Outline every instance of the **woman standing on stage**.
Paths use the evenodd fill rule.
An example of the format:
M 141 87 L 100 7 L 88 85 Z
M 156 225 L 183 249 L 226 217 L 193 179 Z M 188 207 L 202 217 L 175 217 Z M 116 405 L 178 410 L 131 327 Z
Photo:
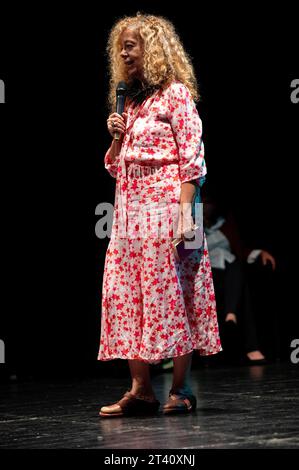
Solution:
M 221 350 L 218 329 L 214 291 L 209 257 L 205 238 L 203 246 L 179 261 L 175 255 L 173 245 L 174 232 L 172 228 L 177 227 L 175 234 L 182 236 L 192 229 L 194 222 L 190 211 L 191 203 L 199 202 L 199 190 L 206 173 L 202 140 L 202 125 L 194 102 L 198 97 L 197 86 L 192 65 L 171 23 L 162 17 L 138 14 L 118 21 L 111 31 L 108 44 L 110 64 L 110 104 L 114 108 L 116 87 L 120 80 L 128 84 L 124 115 L 112 112 L 106 121 L 111 137 L 120 136 L 119 140 L 114 139 L 105 156 L 105 167 L 116 180 L 115 206 L 111 238 L 106 253 L 102 292 L 102 312 L 99 360 L 128 359 L 132 383 L 131 389 L 116 403 L 101 408 L 99 416 L 108 417 L 157 412 L 159 405 L 151 384 L 149 364 L 173 357 L 174 366 L 173 381 L 168 400 L 163 407 L 163 413 L 186 413 L 196 409 L 196 399 L 191 390 L 188 381 L 193 349 L 204 355 L 216 354 Z

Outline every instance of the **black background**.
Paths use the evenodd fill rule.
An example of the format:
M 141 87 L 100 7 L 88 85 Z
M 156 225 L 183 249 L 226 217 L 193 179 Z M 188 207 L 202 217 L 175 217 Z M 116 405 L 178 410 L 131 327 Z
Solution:
M 113 202 L 115 182 L 104 169 L 103 160 L 110 139 L 106 130 L 108 82 L 105 48 L 109 31 L 119 17 L 140 11 L 163 15 L 173 21 L 186 49 L 192 57 L 202 97 L 198 107 L 203 123 L 209 183 L 223 200 L 232 206 L 238 218 L 244 240 L 252 245 L 270 250 L 279 260 L 283 281 L 280 287 L 282 310 L 282 322 L 294 323 L 296 316 L 296 286 L 292 268 L 297 266 L 296 256 L 298 248 L 297 209 L 298 105 L 290 101 L 292 79 L 299 78 L 296 30 L 297 15 L 292 5 L 269 6 L 262 11 L 259 4 L 209 6 L 201 2 L 185 2 L 176 6 L 170 2 L 140 1 L 96 6 L 85 4 L 63 8 L 57 5 L 16 7 L 15 11 L 3 9 L 0 57 L 0 77 L 6 84 L 6 104 L 0 106 L 1 142 L 2 287 L 0 338 L 5 340 L 8 365 L 19 370 L 37 374 L 62 373 L 89 373 L 107 366 L 96 361 L 99 340 L 101 283 L 105 252 L 109 240 L 98 240 L 94 234 L 96 204 L 105 201 Z

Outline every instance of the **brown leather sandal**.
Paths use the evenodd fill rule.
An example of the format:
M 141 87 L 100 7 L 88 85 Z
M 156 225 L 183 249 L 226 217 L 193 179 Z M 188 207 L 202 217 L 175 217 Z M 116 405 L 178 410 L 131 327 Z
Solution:
M 161 403 L 157 400 L 151 401 L 136 396 L 129 392 L 126 392 L 124 396 L 117 403 L 107 406 L 103 406 L 100 410 L 99 415 L 102 417 L 118 417 L 125 416 L 146 415 L 156 414 Z
M 197 403 L 195 396 L 191 395 L 174 394 L 170 393 L 168 400 L 163 407 L 163 414 L 178 414 L 189 413 L 195 411 Z

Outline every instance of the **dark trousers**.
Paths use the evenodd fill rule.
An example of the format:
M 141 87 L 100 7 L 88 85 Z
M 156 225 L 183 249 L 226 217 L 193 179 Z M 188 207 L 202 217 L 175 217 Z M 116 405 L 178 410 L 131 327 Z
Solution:
M 240 260 L 236 260 L 232 263 L 226 263 L 226 270 L 212 268 L 217 306 L 217 312 L 221 338 L 223 342 L 224 352 L 225 350 L 225 338 L 223 338 L 225 331 L 225 318 L 228 313 L 234 313 L 237 318 L 237 322 L 240 333 L 240 347 L 247 352 L 259 349 L 257 335 L 255 318 L 249 286 L 246 274 L 246 266 Z

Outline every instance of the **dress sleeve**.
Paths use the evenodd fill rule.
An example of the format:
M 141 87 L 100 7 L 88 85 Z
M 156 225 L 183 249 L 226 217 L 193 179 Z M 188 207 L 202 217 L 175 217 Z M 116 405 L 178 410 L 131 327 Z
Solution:
M 106 153 L 104 159 L 104 164 L 106 169 L 110 174 L 112 177 L 116 178 L 117 174 L 118 164 L 119 159 L 116 156 L 115 160 L 111 161 L 110 154 L 110 152 L 111 146 Z
M 195 103 L 190 92 L 186 86 L 177 82 L 170 85 L 167 91 L 167 100 L 168 118 L 171 125 L 178 149 L 179 155 L 179 166 L 181 182 L 194 181 L 200 186 L 207 171 L 204 156 L 204 145 L 202 141 L 202 122 L 198 114 Z

